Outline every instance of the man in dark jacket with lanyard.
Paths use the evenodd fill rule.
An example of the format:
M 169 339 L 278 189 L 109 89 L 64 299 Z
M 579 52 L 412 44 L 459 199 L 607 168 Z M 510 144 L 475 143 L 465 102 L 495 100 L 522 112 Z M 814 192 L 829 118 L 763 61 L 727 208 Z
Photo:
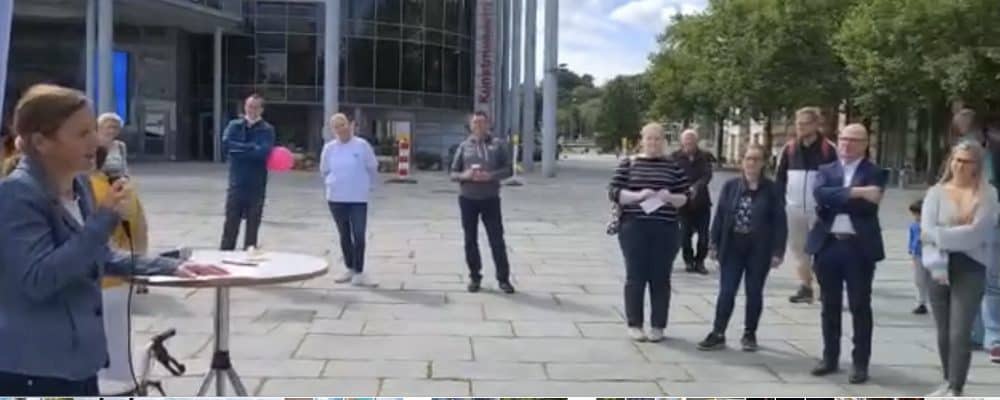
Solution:
M 711 214 L 711 202 L 708 185 L 712 178 L 712 167 L 707 153 L 698 148 L 699 137 L 696 131 L 691 128 L 683 132 L 681 136 L 681 149 L 675 152 L 672 156 L 685 172 L 687 179 L 691 184 L 689 191 L 689 201 L 680 211 L 682 255 L 688 272 L 707 274 L 704 262 L 708 252 L 709 226 Z M 693 235 L 697 235 L 696 248 L 692 248 L 692 239 Z
M 221 244 L 221 250 L 234 250 L 242 218 L 247 220 L 244 238 L 244 248 L 257 247 L 259 231 L 265 199 L 268 174 L 266 163 L 275 142 L 275 132 L 273 127 L 261 118 L 264 100 L 261 96 L 254 94 L 246 98 L 244 106 L 244 116 L 230 121 L 223 133 L 223 147 L 229 159 L 229 181 L 225 209 L 225 220 Z

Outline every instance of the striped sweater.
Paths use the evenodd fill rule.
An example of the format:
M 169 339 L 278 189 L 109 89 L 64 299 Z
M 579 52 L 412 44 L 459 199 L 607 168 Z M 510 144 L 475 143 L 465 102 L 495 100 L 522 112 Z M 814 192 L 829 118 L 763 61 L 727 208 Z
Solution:
M 646 189 L 658 190 L 666 189 L 675 194 L 686 193 L 689 183 L 682 168 L 671 158 L 664 157 L 648 158 L 641 156 L 633 156 L 622 161 L 617 168 L 609 186 L 609 196 L 612 202 L 619 203 L 619 195 L 622 190 L 639 191 Z M 638 204 L 621 205 L 621 219 L 637 218 L 663 220 L 669 222 L 677 221 L 677 209 L 668 204 L 647 215 Z

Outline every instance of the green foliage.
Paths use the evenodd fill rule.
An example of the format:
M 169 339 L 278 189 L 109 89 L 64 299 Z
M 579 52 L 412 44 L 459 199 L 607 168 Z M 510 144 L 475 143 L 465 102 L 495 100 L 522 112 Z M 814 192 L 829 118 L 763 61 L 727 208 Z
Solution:
M 597 128 L 600 133 L 596 138 L 597 144 L 603 151 L 608 151 L 617 147 L 622 138 L 633 137 L 637 135 L 642 121 L 642 114 L 635 85 L 626 77 L 615 77 L 604 86 L 604 95 L 601 101 L 597 121 Z

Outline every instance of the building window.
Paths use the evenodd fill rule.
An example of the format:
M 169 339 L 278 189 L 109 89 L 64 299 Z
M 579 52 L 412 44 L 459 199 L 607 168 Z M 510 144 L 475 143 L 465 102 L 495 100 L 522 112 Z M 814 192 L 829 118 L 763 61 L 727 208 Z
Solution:
M 317 56 L 318 50 L 316 37 L 309 35 L 288 35 L 288 56 L 293 62 L 288 65 L 288 83 L 294 85 L 316 85 L 318 80 L 317 77 Z
M 380 89 L 387 89 L 398 90 L 400 86 L 400 42 L 393 40 L 377 40 L 376 66 L 377 70 L 376 77 L 376 87 Z
M 403 59 L 402 72 L 402 89 L 409 91 L 424 91 L 423 58 L 423 46 L 417 44 L 404 42 L 402 45 L 402 55 Z
M 425 2 L 425 8 L 426 12 L 425 15 L 426 21 L 425 23 L 427 27 L 435 28 L 439 29 L 443 28 L 444 15 L 443 2 L 440 0 L 433 0 Z
M 251 37 L 237 36 L 224 36 L 225 56 L 225 73 L 226 81 L 231 84 L 250 84 L 254 83 L 255 70 L 254 51 L 254 41 Z
M 286 34 L 258 34 L 256 36 L 258 52 L 284 52 L 286 49 Z
M 457 80 L 460 79 L 458 72 L 459 68 L 458 62 L 458 51 L 456 50 L 446 48 L 443 49 L 442 62 L 442 72 L 443 76 L 442 83 L 443 93 L 456 94 L 458 90 Z
M 377 11 L 378 21 L 383 22 L 397 24 L 401 22 L 402 7 L 401 0 L 378 0 Z
M 424 63 L 426 92 L 440 93 L 442 89 L 442 47 L 428 45 L 424 47 Z
M 274 84 L 286 84 L 286 80 L 287 58 L 285 53 L 263 53 L 258 56 L 259 64 L 258 70 L 259 74 L 257 83 Z
M 453 32 L 459 31 L 459 24 L 460 0 L 444 0 L 445 30 Z
M 370 39 L 358 38 L 349 38 L 347 42 L 348 44 L 348 52 L 347 63 L 348 67 L 347 82 L 347 86 L 369 88 L 373 87 L 374 51 L 374 41 Z
M 403 10 L 403 23 L 408 25 L 419 26 L 423 24 L 424 18 L 424 0 L 404 0 L 402 6 Z
M 376 0 L 347 0 L 346 3 L 349 3 L 349 19 L 374 20 L 375 18 L 375 12 Z
M 286 25 L 286 17 L 282 16 L 268 16 L 260 15 L 256 18 L 255 29 L 256 32 L 270 32 L 283 33 L 287 30 Z

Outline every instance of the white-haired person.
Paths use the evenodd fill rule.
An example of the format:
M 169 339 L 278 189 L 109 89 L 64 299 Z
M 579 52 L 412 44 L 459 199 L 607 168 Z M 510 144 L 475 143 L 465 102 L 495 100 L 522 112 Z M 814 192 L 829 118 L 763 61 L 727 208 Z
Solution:
M 929 396 L 940 397 L 962 396 L 971 360 L 973 323 L 980 312 L 986 284 L 988 267 L 996 261 L 992 249 L 1000 209 L 996 192 L 987 180 L 985 151 L 978 142 L 961 139 L 952 149 L 941 180 L 927 191 L 921 213 L 921 224 L 924 265 L 932 314 L 936 323 L 938 348 L 946 383 Z
M 624 288 L 624 297 L 628 334 L 635 341 L 661 341 L 664 337 L 664 330 L 667 325 L 670 299 L 670 279 L 674 261 L 679 247 L 678 209 L 686 203 L 689 185 L 684 171 L 674 159 L 665 155 L 665 136 L 663 126 L 652 122 L 641 129 L 641 150 L 639 154 L 624 159 L 617 168 L 609 186 L 609 198 L 620 206 L 618 236 L 625 263 L 626 277 Z M 648 337 L 643 330 L 645 293 L 648 288 L 650 295 L 650 331 Z
M 118 139 L 122 130 L 124 123 L 123 119 L 117 114 L 112 112 L 100 114 L 97 120 L 98 130 L 98 142 L 100 147 L 106 149 L 107 153 L 102 170 L 112 181 L 122 177 L 128 176 L 127 151 L 127 147 L 125 143 Z
M 369 287 L 378 286 L 364 271 L 368 206 L 371 191 L 375 188 L 378 176 L 378 162 L 373 150 L 368 142 L 354 134 L 354 126 L 345 114 L 337 113 L 330 118 L 331 140 L 325 144 L 321 154 L 320 171 L 324 180 L 326 198 L 338 232 L 343 259 L 347 270 L 334 280 L 338 283 L 350 283 L 356 286 Z

